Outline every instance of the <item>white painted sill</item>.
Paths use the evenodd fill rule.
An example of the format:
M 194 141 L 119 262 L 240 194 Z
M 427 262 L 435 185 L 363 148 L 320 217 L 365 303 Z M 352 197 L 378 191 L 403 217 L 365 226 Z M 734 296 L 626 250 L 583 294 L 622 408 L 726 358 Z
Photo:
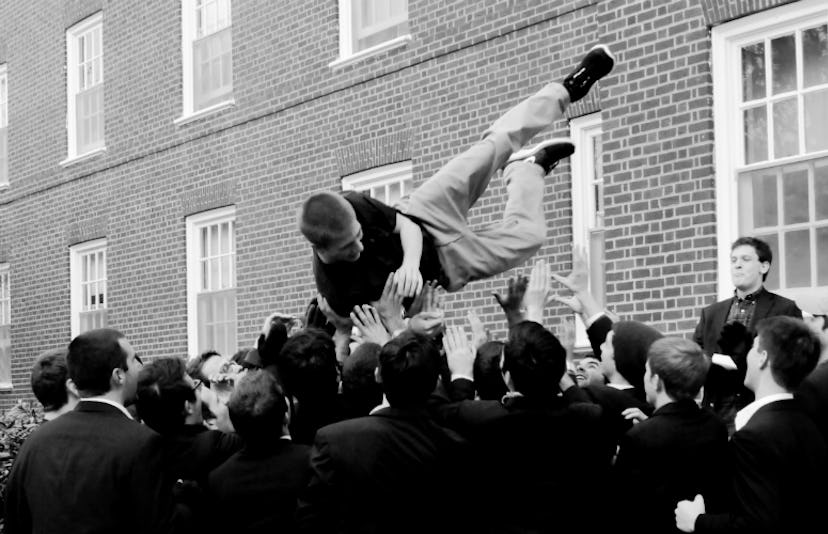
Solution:
M 106 152 L 106 147 L 102 147 L 91 151 L 77 156 L 68 157 L 60 162 L 58 163 L 62 167 L 66 167 L 85 161 L 92 159 Z
M 178 126 L 182 126 L 196 121 L 224 110 L 235 106 L 235 99 L 230 99 L 192 113 L 184 115 L 174 120 L 173 123 Z
M 366 49 L 345 57 L 341 57 L 327 65 L 334 71 L 339 70 L 347 66 L 361 61 L 369 57 L 374 56 L 386 51 L 407 46 L 412 39 L 411 35 L 407 34 L 382 43 L 373 47 Z

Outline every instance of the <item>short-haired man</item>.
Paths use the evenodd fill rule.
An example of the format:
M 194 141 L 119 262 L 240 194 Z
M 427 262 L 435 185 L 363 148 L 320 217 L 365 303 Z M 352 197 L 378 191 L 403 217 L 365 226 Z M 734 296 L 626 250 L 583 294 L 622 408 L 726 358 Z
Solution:
M 769 245 L 760 239 L 753 237 L 740 237 L 731 245 L 731 276 L 735 288 L 733 297 L 712 304 L 703 309 L 694 334 L 694 339 L 708 355 L 713 356 L 713 363 L 718 364 L 718 354 L 730 356 L 736 368 L 732 369 L 715 365 L 711 368 L 705 388 L 703 405 L 710 408 L 727 423 L 732 434 L 734 414 L 752 400 L 749 392 L 742 387 L 745 369 L 745 358 L 758 322 L 767 317 L 778 316 L 802 317 L 802 313 L 794 301 L 766 290 L 763 284 L 771 267 L 773 256 Z
M 231 421 L 245 443 L 244 448 L 211 473 L 207 485 L 207 503 L 216 509 L 238 512 L 216 514 L 213 532 L 295 532 L 294 517 L 299 494 L 307 485 L 310 478 L 309 446 L 292 443 L 288 429 L 288 413 L 286 400 L 274 376 L 266 371 L 259 370 L 249 373 L 236 384 L 228 404 Z
M 161 437 L 149 428 L 134 421 L 124 406 L 134 400 L 138 373 L 142 365 L 132 346 L 120 332 L 110 329 L 97 329 L 80 334 L 70 343 L 67 358 L 69 376 L 76 386 L 81 399 L 75 410 L 40 427 L 24 444 L 14 464 L 8 481 L 6 499 L 6 531 L 10 533 L 46 532 L 91 532 L 156 533 L 168 531 L 172 515 L 171 482 L 163 469 L 163 449 Z
M 650 347 L 645 367 L 644 384 L 647 402 L 656 409 L 649 418 L 632 427 L 621 440 L 615 466 L 617 482 L 623 490 L 618 492 L 621 502 L 617 508 L 620 519 L 619 530 L 646 533 L 667 533 L 675 530 L 674 504 L 683 499 L 691 499 L 698 493 L 706 495 L 712 510 L 721 510 L 724 504 L 724 488 L 727 483 L 727 430 L 725 424 L 711 412 L 700 408 L 695 400 L 705 380 L 711 362 L 696 343 L 680 337 L 666 337 L 655 341 Z
M 820 354 L 820 341 L 803 321 L 788 317 L 771 317 L 757 324 L 757 334 L 747 357 L 747 367 L 744 384 L 755 394 L 755 400 L 736 415 L 736 430 L 729 443 L 731 454 L 733 499 L 726 513 L 706 513 L 705 497 L 700 494 L 692 501 L 686 500 L 679 502 L 675 510 L 676 526 L 684 532 L 720 532 L 815 533 L 824 531 L 823 510 L 828 497 L 824 476 L 828 469 L 828 448 L 819 430 L 792 394 L 807 375 L 814 369 Z
M 49 421 L 73 410 L 78 402 L 78 395 L 73 383 L 69 379 L 66 358 L 67 348 L 59 348 L 47 351 L 39 355 L 31 371 L 31 386 L 33 394 L 43 407 L 44 420 Z
M 348 317 L 354 306 L 375 302 L 380 297 L 389 274 L 393 273 L 400 292 L 407 297 L 413 297 L 422 287 L 423 280 L 437 280 L 449 291 L 457 291 L 471 281 L 490 277 L 514 267 L 536 252 L 544 240 L 546 226 L 543 210 L 544 176 L 562 159 L 572 154 L 575 146 L 567 139 L 550 140 L 520 153 L 522 146 L 563 116 L 568 104 L 584 97 L 595 82 L 611 71 L 614 61 L 606 46 L 597 46 L 586 55 L 576 69 L 560 83 L 550 83 L 498 119 L 485 133 L 483 139 L 449 162 L 431 178 L 415 190 L 400 211 L 362 194 L 350 192 L 342 196 L 331 193 L 314 194 L 303 204 L 299 216 L 299 229 L 314 247 L 313 265 L 317 288 L 327 304 L 339 316 Z M 485 191 L 492 176 L 508 163 L 504 173 L 508 195 L 503 221 L 474 232 L 468 227 L 467 212 Z
M 458 532 L 458 520 L 465 519 L 467 512 L 461 501 L 467 494 L 464 475 L 458 474 L 466 459 L 465 443 L 457 436 L 436 424 L 426 413 L 427 402 L 437 383 L 440 366 L 440 353 L 428 338 L 411 332 L 405 332 L 384 345 L 380 352 L 377 373 L 389 405 L 377 408 L 368 416 L 347 420 L 321 428 L 317 433 L 311 452 L 312 479 L 300 502 L 297 514 L 300 530 L 310 532 L 388 532 L 403 533 L 436 532 Z

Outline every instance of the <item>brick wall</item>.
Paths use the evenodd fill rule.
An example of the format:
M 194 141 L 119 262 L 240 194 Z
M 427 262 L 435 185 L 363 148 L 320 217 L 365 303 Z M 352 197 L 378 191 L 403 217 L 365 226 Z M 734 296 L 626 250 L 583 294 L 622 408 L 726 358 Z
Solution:
M 71 0 L 55 11 L 53 1 L 0 4 L 0 61 L 8 62 L 10 187 L 0 192 L 0 246 L 12 268 L 13 392 L 0 393 L 0 408 L 28 395 L 28 374 L 33 358 L 40 350 L 70 341 L 68 244 L 89 232 L 107 234 L 110 325 L 125 332 L 144 356 L 187 354 L 185 215 L 226 204 L 236 204 L 239 344 L 251 344 L 264 316 L 274 310 L 300 314 L 314 293 L 310 270 L 310 249 L 295 229 L 294 214 L 309 192 L 338 189 L 343 157 L 383 139 L 405 139 L 418 184 L 475 140 L 497 116 L 548 81 L 561 79 L 588 48 L 600 40 L 615 49 L 619 64 L 595 97 L 575 110 L 580 114 L 600 108 L 604 122 L 604 169 L 608 210 L 607 273 L 609 303 L 621 316 L 651 322 L 666 331 L 686 334 L 694 325 L 698 308 L 715 295 L 715 239 L 710 54 L 707 28 L 712 8 L 690 1 L 566 1 L 410 2 L 411 43 L 335 70 L 327 65 L 338 58 L 337 2 L 249 0 L 233 4 L 234 107 L 186 124 L 173 123 L 182 114 L 181 23 L 179 2 L 158 0 L 134 3 Z M 65 31 L 69 26 L 103 9 L 106 154 L 66 167 L 65 99 Z M 549 177 L 546 192 L 548 240 L 540 252 L 561 273 L 571 269 L 570 167 L 567 161 Z M 463 322 L 466 308 L 474 306 L 496 333 L 503 334 L 500 312 L 490 292 L 505 289 L 505 276 L 475 283 L 446 299 L 451 323 Z M 498 220 L 506 190 L 497 178 L 471 214 L 472 226 Z M 547 312 L 550 324 L 556 324 L 566 311 L 552 306 Z M 569 134 L 563 120 L 553 128 L 553 135 Z

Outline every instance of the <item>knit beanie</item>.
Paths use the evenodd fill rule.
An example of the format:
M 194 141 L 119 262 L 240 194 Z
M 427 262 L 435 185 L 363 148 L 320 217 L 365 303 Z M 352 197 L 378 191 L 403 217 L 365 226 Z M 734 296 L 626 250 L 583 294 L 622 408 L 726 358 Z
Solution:
M 621 321 L 613 324 L 614 335 L 612 340 L 616 370 L 633 386 L 643 392 L 643 378 L 648 350 L 652 343 L 663 336 L 660 332 L 643 323 L 635 321 Z

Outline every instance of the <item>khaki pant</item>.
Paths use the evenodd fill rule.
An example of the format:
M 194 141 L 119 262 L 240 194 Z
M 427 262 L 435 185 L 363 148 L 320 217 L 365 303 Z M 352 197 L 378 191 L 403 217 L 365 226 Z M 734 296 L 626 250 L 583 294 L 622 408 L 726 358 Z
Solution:
M 433 176 L 414 191 L 402 211 L 418 219 L 433 238 L 443 269 L 449 280 L 448 291 L 457 291 L 469 282 L 497 275 L 523 262 L 537 251 L 545 239 L 546 225 L 543 209 L 544 173 L 539 166 L 524 162 L 513 163 L 504 170 L 508 195 L 503 220 L 473 232 L 468 226 L 467 215 L 469 210 L 486 189 L 492 176 L 504 165 L 512 153 L 522 148 L 530 139 L 562 117 L 569 102 L 569 94 L 561 84 L 551 83 L 510 110 L 491 125 L 480 141 L 450 161 Z

